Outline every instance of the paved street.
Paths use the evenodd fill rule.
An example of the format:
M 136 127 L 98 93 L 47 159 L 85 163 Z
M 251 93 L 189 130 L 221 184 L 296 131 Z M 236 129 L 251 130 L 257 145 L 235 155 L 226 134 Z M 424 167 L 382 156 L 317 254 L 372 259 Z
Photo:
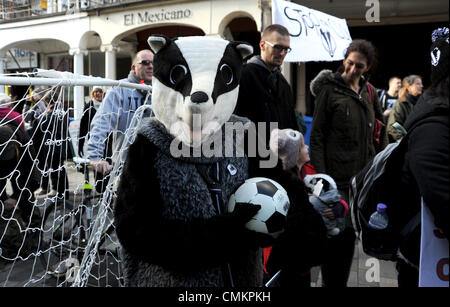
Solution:
M 348 287 L 397 287 L 397 273 L 394 262 L 378 260 L 363 253 L 362 247 L 359 241 L 356 246 L 352 265 L 348 283 Z M 320 287 L 322 281 L 319 267 L 314 267 L 311 272 L 312 287 Z M 377 276 L 377 272 L 379 272 L 379 276 Z
M 395 263 L 378 260 L 365 255 L 359 242 L 355 248 L 355 252 L 348 284 L 349 287 L 397 287 L 397 273 L 395 269 Z M 42 286 L 47 287 L 53 287 L 61 283 L 62 280 L 58 280 L 51 276 L 44 274 L 44 268 L 41 259 L 37 257 L 24 262 L 18 261 L 16 264 L 0 265 L 0 286 L 22 286 L 26 283 L 27 286 L 38 287 Z M 108 269 L 105 268 L 106 261 L 99 262 L 93 267 L 92 272 L 107 272 L 98 281 L 94 277 L 90 279 L 90 286 L 117 286 L 117 270 L 115 260 L 111 260 L 108 265 Z M 82 189 L 83 175 L 75 170 L 72 163 L 66 163 L 69 179 L 70 189 L 72 192 L 77 189 Z M 312 287 L 321 287 L 321 276 L 319 267 L 316 267 L 311 270 Z M 31 278 L 35 278 L 36 282 L 27 282 Z M 4 283 L 7 279 L 7 284 Z
M 0 261 L 0 287 L 21 287 L 25 286 L 30 287 L 43 287 L 70 286 L 71 283 L 64 282 L 65 278 L 64 273 L 59 279 L 49 273 L 53 268 L 46 261 L 50 252 L 46 251 L 39 256 L 33 257 L 25 261 L 18 259 L 14 262 L 4 262 Z M 118 242 L 114 232 L 111 236 L 106 238 L 105 242 L 99 250 L 101 251 L 95 259 L 88 282 L 88 286 L 97 287 L 113 286 L 118 286 L 119 269 L 115 254 L 117 245 L 112 242 Z M 70 162 L 65 163 L 69 180 L 70 201 L 74 201 L 74 190 L 77 195 L 75 203 L 81 203 L 81 197 L 84 181 L 84 177 L 82 173 L 76 171 L 74 163 Z M 57 257 L 59 249 L 53 247 L 51 255 L 53 259 Z M 45 198 L 38 198 L 39 204 L 43 204 Z M 41 205 L 41 211 L 45 211 L 48 205 Z M 91 171 L 90 181 L 93 185 L 93 176 Z M 83 255 L 81 252 L 78 257 L 80 262 Z M 12 192 L 8 184 L 8 193 Z M 50 204 L 49 199 L 44 202 Z M 61 257 L 60 260 L 66 259 L 66 257 Z
M 384 261 L 370 257 L 363 253 L 361 245 L 359 241 L 355 247 L 354 258 L 348 283 L 348 287 L 397 287 L 397 273 L 394 262 Z M 70 182 L 71 190 L 75 189 L 77 185 L 81 184 L 83 180 L 82 174 L 76 172 L 71 167 L 68 172 L 70 177 Z M 311 272 L 312 281 L 311 285 L 314 287 L 321 287 L 321 276 L 319 267 L 314 267 Z M 377 266 L 379 269 L 379 276 L 376 276 L 377 270 Z
M 360 242 L 358 242 L 355 250 L 354 257 L 348 283 L 348 287 L 397 287 L 397 273 L 394 262 L 379 260 L 364 254 Z M 69 168 L 68 173 L 70 177 L 70 186 L 72 191 L 83 182 L 83 176 L 72 168 Z M 311 273 L 312 287 L 321 287 L 321 276 L 319 266 L 312 269 Z M 379 269 L 379 276 L 376 276 L 377 270 L 377 266 Z M 366 274 L 369 275 L 367 279 Z

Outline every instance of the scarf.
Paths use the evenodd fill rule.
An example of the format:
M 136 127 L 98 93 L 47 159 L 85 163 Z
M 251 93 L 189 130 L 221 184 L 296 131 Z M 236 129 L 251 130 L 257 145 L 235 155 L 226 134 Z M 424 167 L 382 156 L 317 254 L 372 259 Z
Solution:
M 135 83 L 140 84 L 142 80 L 136 76 L 136 74 L 131 70 L 129 73 L 128 77 L 127 78 L 131 83 Z
M 145 82 L 144 81 L 137 77 L 135 73 L 131 70 L 127 78 L 131 83 L 141 84 Z M 136 90 L 140 93 L 145 97 L 147 94 L 147 92 L 142 90 Z
M 410 102 L 413 106 L 416 105 L 417 102 L 421 95 L 419 95 L 415 96 L 411 94 L 407 94 L 407 98 L 406 96 L 408 102 Z
M 101 104 L 101 102 L 93 98 L 92 99 L 93 105 L 95 110 L 97 111 L 99 108 Z
M 248 62 L 249 63 L 257 65 L 263 67 L 270 73 L 268 77 L 268 81 L 269 83 L 272 87 L 272 89 L 276 91 L 277 87 L 277 85 L 278 77 L 281 72 L 281 67 L 277 67 L 275 70 L 271 71 L 260 55 L 256 55 L 251 58 Z

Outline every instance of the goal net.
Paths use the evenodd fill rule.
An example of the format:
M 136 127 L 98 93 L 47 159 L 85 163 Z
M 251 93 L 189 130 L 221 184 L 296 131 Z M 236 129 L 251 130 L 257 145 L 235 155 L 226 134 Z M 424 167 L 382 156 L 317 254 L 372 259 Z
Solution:
M 144 84 L 135 84 L 93 77 L 77 76 L 70 73 L 41 70 L 37 73 L 0 75 L 0 84 L 7 89 L 17 85 L 26 90 L 25 94 L 11 97 L 10 93 L 0 93 L 0 287 L 71 286 L 123 286 L 120 245 L 115 234 L 113 210 L 117 187 L 128 146 L 133 142 L 140 120 L 151 113 L 150 101 L 151 87 Z M 90 164 L 91 160 L 106 160 L 112 166 L 109 174 L 95 173 Z M 89 93 L 84 101 L 74 106 L 74 95 L 81 86 L 81 93 Z M 104 95 L 90 95 L 102 89 Z

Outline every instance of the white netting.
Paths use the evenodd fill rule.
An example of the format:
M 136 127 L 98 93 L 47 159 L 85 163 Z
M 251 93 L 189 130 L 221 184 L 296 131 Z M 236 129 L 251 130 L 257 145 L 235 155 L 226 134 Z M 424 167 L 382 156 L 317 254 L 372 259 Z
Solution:
M 0 92 L 0 286 L 121 286 L 123 282 L 119 245 L 114 229 L 113 208 L 116 189 L 127 149 L 135 137 L 137 126 L 142 116 L 148 116 L 150 108 L 148 103 L 150 86 L 129 84 L 98 78 L 75 78 L 71 75 L 49 73 L 43 78 L 33 78 L 29 76 L 17 76 L 13 79 L 0 74 L 0 85 L 30 85 L 27 93 L 34 89 L 30 106 L 30 97 L 19 97 L 13 102 Z M 107 176 L 94 175 L 88 157 L 92 144 L 87 145 L 90 134 L 79 138 L 85 140 L 83 158 L 78 154 L 80 120 L 72 120 L 73 107 L 68 107 L 68 102 L 73 100 L 74 85 L 88 87 L 90 91 L 94 85 L 111 86 L 101 105 L 107 103 L 117 106 L 111 113 L 105 112 L 107 106 L 98 108 L 96 118 L 102 113 L 110 122 L 113 132 L 103 139 L 102 148 L 109 148 L 102 157 L 112 163 L 112 172 Z M 82 112 L 86 115 L 98 106 L 91 105 Z M 141 97 L 141 101 L 128 99 L 129 95 Z M 124 123 L 129 128 L 120 132 Z

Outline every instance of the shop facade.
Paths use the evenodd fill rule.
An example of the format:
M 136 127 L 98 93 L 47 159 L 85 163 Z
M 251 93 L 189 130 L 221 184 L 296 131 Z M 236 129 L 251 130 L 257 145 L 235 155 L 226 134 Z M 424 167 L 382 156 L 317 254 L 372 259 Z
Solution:
M 171 37 L 197 35 L 215 36 L 233 40 L 247 41 L 254 47 L 255 53 L 259 53 L 258 43 L 262 29 L 271 23 L 271 0 L 215 0 L 103 1 L 113 4 L 106 6 L 89 6 L 89 1 L 73 1 L 80 5 L 78 10 L 60 10 L 59 0 L 47 1 L 47 14 L 36 17 L 5 21 L 0 20 L 0 74 L 21 71 L 30 71 L 34 68 L 52 69 L 113 79 L 125 78 L 128 74 L 134 55 L 140 50 L 148 48 L 147 39 L 151 34 L 163 34 Z M 346 20 L 353 38 L 352 28 L 362 37 L 370 40 L 376 38 L 378 30 L 383 28 L 383 35 L 390 36 L 391 48 L 399 48 L 410 42 L 403 42 L 401 32 L 396 46 L 396 32 L 389 29 L 399 29 L 407 33 L 409 24 L 433 26 L 448 22 L 448 0 L 430 0 L 426 2 L 410 0 L 357 1 L 343 0 L 334 2 L 329 0 L 299 0 L 294 2 Z M 283 73 L 294 88 L 298 109 L 304 114 L 308 113 L 308 92 L 309 82 L 318 67 L 333 65 L 337 63 L 285 63 L 283 67 Z M 79 110 L 89 93 L 89 88 L 75 87 L 73 95 L 73 106 Z M 34 57 L 30 65 L 21 66 L 17 58 L 11 57 L 12 49 Z M 367 18 L 367 13 L 372 7 L 366 3 L 379 3 L 379 19 L 370 21 Z M 429 40 L 421 39 L 420 45 L 429 45 Z M 381 44 L 389 38 L 380 40 Z M 414 48 L 409 52 L 414 52 L 418 48 Z M 394 28 L 401 24 L 402 28 Z
M 4 73 L 31 70 L 35 68 L 65 70 L 80 74 L 96 76 L 112 79 L 126 78 L 130 69 L 132 59 L 139 50 L 148 49 L 147 38 L 153 34 L 163 34 L 169 37 L 199 35 L 214 36 L 232 39 L 236 36 L 251 40 L 256 48 L 262 23 L 262 8 L 260 0 L 243 0 L 237 1 L 216 0 L 212 1 L 139 1 L 128 4 L 70 12 L 56 12 L 40 18 L 8 22 L 0 24 L 0 74 Z M 8 55 L 12 49 L 33 53 L 38 61 L 33 66 L 19 67 L 11 62 L 15 60 Z M 74 107 L 79 109 L 88 93 L 88 89 L 76 87 L 74 93 Z

